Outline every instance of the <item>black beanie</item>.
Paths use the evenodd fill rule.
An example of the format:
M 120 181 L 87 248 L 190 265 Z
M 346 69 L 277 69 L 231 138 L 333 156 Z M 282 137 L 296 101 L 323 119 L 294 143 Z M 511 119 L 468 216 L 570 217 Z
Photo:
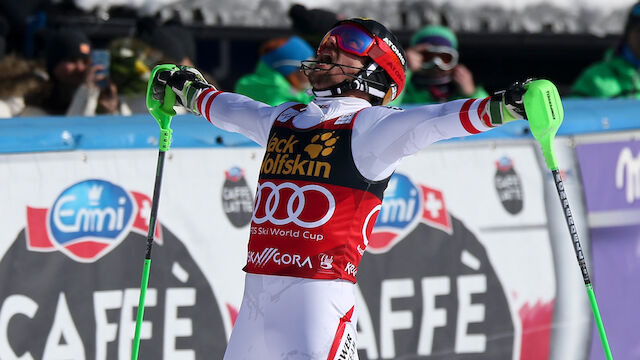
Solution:
M 179 24 L 175 24 L 171 23 L 162 25 L 156 19 L 147 17 L 139 19 L 137 23 L 137 34 L 140 39 L 152 47 L 162 52 L 167 59 L 177 63 L 181 61 L 186 57 L 195 62 L 196 55 L 195 42 L 193 35 L 188 29 Z
M 88 59 L 90 55 L 91 49 L 90 41 L 86 35 L 80 31 L 67 29 L 62 29 L 54 32 L 49 35 L 46 45 L 46 51 L 45 55 L 47 70 L 51 74 L 56 65 L 62 61 L 67 60 L 74 60 L 82 58 Z
M 338 17 L 336 13 L 327 10 L 317 9 L 310 9 L 298 4 L 294 4 L 289 10 L 289 16 L 292 21 L 293 29 L 301 35 L 322 36 L 338 21 Z

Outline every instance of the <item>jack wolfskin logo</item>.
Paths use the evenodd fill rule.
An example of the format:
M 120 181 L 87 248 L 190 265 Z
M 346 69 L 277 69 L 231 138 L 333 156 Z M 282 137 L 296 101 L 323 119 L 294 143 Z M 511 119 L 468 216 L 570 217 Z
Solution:
M 319 155 L 326 156 L 330 155 L 333 151 L 336 143 L 339 137 L 334 137 L 334 132 L 328 132 L 320 135 L 316 135 L 311 139 L 311 143 L 306 146 L 304 150 L 308 153 L 311 159 L 316 159 Z
M 328 132 L 323 134 L 314 136 L 309 144 L 301 152 L 300 145 L 300 140 L 294 135 L 280 138 L 276 135 L 272 135 L 267 145 L 265 156 L 262 163 L 261 170 L 261 174 L 270 175 L 294 175 L 325 178 L 329 178 L 331 171 L 331 164 L 325 161 L 313 160 L 321 156 L 327 156 L 331 154 L 337 141 L 338 137 L 334 137 L 334 132 Z

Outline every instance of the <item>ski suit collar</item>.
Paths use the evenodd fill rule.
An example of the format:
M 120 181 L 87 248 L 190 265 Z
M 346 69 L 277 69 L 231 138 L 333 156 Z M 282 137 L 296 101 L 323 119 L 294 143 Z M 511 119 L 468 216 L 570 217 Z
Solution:
M 321 113 L 322 120 L 331 119 L 356 112 L 367 107 L 371 107 L 371 104 L 367 101 L 363 99 L 354 97 L 316 97 L 307 107 L 308 112 L 320 115 Z

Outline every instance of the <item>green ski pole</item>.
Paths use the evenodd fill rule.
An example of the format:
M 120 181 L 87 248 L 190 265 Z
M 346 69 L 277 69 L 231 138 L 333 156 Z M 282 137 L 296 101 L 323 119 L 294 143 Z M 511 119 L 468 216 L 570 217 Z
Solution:
M 564 114 L 560 97 L 554 84 L 547 80 L 535 80 L 525 85 L 524 104 L 531 131 L 534 137 L 540 144 L 547 167 L 551 170 L 573 244 L 574 249 L 586 288 L 603 349 L 607 360 L 613 359 L 591 281 L 571 210 L 559 170 L 553 142 L 558 129 L 562 123 Z
M 149 222 L 149 228 L 147 236 L 146 251 L 142 274 L 134 340 L 132 351 L 132 360 L 138 360 L 141 327 L 144 315 L 145 298 L 148 285 L 151 262 L 151 249 L 153 244 L 161 186 L 165 154 L 170 149 L 172 131 L 170 125 L 173 116 L 177 113 L 172 109 L 175 102 L 175 93 L 170 89 L 165 89 L 163 97 L 163 101 L 157 100 L 154 96 L 152 84 L 159 72 L 169 70 L 178 70 L 177 66 L 173 65 L 158 65 L 153 70 L 148 84 L 146 96 L 146 104 L 149 111 L 155 119 L 160 127 L 160 133 L 159 148 L 156 171 L 151 212 Z

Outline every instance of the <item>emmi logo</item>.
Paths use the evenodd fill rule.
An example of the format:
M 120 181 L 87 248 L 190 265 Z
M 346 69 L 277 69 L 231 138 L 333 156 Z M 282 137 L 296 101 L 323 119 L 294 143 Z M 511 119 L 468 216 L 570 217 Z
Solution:
M 299 151 L 299 141 L 293 134 L 286 138 L 278 138 L 275 134 L 271 137 L 267 145 L 266 154 L 261 167 L 261 174 L 272 175 L 296 175 L 329 178 L 331 171 L 331 164 L 325 161 L 313 160 L 321 156 L 326 157 L 332 153 L 338 138 L 334 136 L 334 132 L 326 132 L 326 133 L 315 135 L 302 151 Z

